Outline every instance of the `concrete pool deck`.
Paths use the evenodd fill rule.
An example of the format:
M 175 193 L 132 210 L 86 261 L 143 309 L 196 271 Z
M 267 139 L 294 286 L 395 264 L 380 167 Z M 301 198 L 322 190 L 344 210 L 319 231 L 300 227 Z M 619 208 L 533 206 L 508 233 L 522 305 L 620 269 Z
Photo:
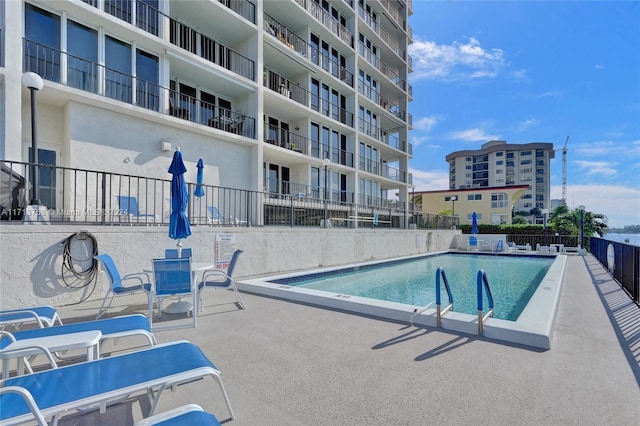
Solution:
M 502 425 L 637 424 L 640 417 L 640 310 L 620 288 L 594 257 L 570 255 L 568 259 L 551 350 L 534 349 L 427 327 L 420 327 L 244 293 L 247 310 L 238 310 L 231 302 L 234 295 L 221 289 L 204 293 L 204 308 L 197 327 L 157 332 L 158 342 L 187 339 L 199 345 L 219 368 L 236 416 L 228 425 L 263 425 L 458 424 L 482 422 Z M 212 380 L 200 380 L 163 395 L 159 409 L 164 410 L 188 403 L 197 403 L 225 422 L 228 416 L 218 389 Z M 110 408 L 104 416 L 94 413 L 60 420 L 61 425 L 130 424 L 132 417 L 138 419 L 145 397 L 135 401 Z M 95 301 L 59 308 L 66 323 L 95 317 L 100 301 Z M 145 295 L 117 298 L 109 315 L 145 311 Z

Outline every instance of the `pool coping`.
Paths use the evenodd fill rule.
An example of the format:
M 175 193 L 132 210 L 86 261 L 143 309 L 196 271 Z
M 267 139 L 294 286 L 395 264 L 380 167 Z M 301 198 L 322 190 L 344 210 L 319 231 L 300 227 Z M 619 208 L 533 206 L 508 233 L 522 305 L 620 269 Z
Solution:
M 377 317 L 405 323 L 429 327 L 437 327 L 436 306 L 414 316 L 414 310 L 422 307 L 316 290 L 268 282 L 272 280 L 316 273 L 320 273 L 352 267 L 382 263 L 392 261 L 426 257 L 425 254 L 325 268 L 239 280 L 235 283 L 240 290 L 257 294 Z M 567 260 L 567 255 L 558 254 L 554 261 L 526 306 L 516 321 L 488 318 L 483 325 L 483 337 L 496 340 L 550 350 Z M 478 316 L 456 312 L 447 312 L 442 318 L 440 329 L 474 335 L 478 335 Z M 450 250 L 426 254 L 428 256 L 451 253 Z

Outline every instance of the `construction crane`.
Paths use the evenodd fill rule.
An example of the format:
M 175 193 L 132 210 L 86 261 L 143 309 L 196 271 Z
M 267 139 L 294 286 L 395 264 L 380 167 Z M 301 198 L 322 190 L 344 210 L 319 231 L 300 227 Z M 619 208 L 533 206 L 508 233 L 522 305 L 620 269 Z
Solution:
M 567 136 L 565 142 L 564 146 L 562 150 L 562 202 L 566 207 L 567 187 L 567 145 L 569 140 L 569 136 Z

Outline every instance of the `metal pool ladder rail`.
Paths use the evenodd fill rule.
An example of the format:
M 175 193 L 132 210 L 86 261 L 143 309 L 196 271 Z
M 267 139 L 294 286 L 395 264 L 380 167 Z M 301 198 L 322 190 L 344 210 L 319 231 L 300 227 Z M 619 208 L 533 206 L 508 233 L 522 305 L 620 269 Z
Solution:
M 483 334 L 483 324 L 484 320 L 489 317 L 493 317 L 494 309 L 494 303 L 489 284 L 485 271 L 482 269 L 477 272 L 477 300 L 478 322 L 478 334 L 481 335 Z M 487 294 L 489 309 L 486 315 L 483 315 L 483 286 Z
M 436 306 L 437 322 L 437 326 L 440 327 L 441 323 L 441 316 L 450 310 L 453 310 L 453 299 L 452 295 L 444 269 L 445 268 L 439 267 L 436 272 Z M 444 308 L 444 310 L 441 309 L 441 294 L 440 287 L 441 277 L 448 295 L 449 305 Z M 413 320 L 416 316 L 425 311 L 434 303 L 432 302 L 420 309 L 415 309 L 411 317 L 410 322 L 413 327 Z

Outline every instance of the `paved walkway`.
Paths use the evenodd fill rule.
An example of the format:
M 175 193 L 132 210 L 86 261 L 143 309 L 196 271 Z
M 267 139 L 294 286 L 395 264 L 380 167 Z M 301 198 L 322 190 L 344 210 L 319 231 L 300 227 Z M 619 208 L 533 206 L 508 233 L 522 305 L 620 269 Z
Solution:
M 221 371 L 236 417 L 229 425 L 399 425 L 440 424 L 451 425 L 481 423 L 499 425 L 635 425 L 640 423 L 640 311 L 591 255 L 586 257 L 570 256 L 551 350 L 545 351 L 490 341 L 481 338 L 428 329 L 247 294 L 243 297 L 249 309 L 242 311 L 231 305 L 232 295 L 222 289 L 205 293 L 205 306 L 197 328 L 157 332 L 158 341 L 165 342 L 180 339 L 188 339 L 201 346 Z M 190 402 L 198 403 L 225 422 L 227 413 L 217 388 L 212 380 L 201 380 L 164 395 L 159 408 L 167 409 Z M 109 409 L 108 416 L 86 415 L 79 419 L 68 419 L 60 424 L 122 424 L 140 415 L 142 400 Z M 95 314 L 99 300 L 61 309 L 64 320 L 83 319 Z M 145 300 L 143 295 L 133 307 L 144 313 Z M 116 306 L 109 314 L 119 314 Z

